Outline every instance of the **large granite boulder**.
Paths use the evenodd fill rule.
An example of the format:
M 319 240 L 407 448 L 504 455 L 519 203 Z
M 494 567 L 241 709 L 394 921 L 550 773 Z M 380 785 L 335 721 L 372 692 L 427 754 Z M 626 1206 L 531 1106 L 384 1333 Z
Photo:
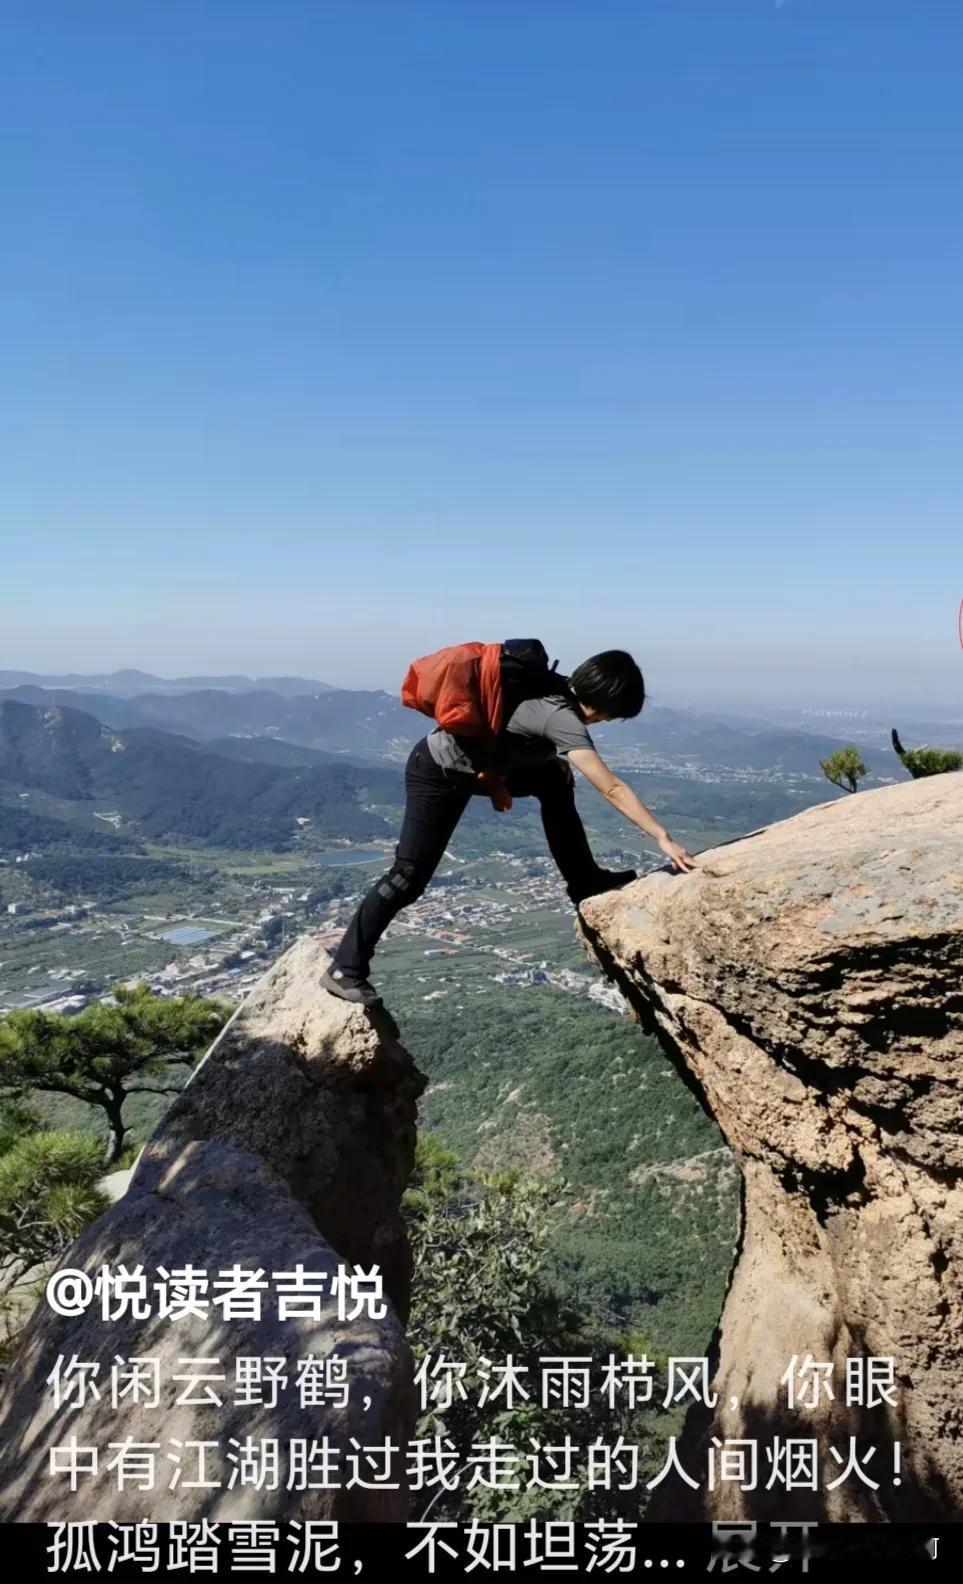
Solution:
M 350 1488 L 347 1462 L 329 1488 L 287 1489 L 289 1442 L 328 1440 L 343 1460 L 360 1446 L 394 1443 L 403 1449 L 416 1415 L 411 1356 L 402 1330 L 409 1299 L 410 1263 L 399 1204 L 413 1161 L 417 1097 L 424 1085 L 388 1016 L 349 1006 L 322 992 L 318 982 L 328 957 L 305 935 L 275 964 L 221 1034 L 142 1152 L 126 1193 L 77 1240 L 60 1264 L 94 1275 L 100 1266 L 174 1270 L 264 1270 L 269 1281 L 258 1318 L 227 1317 L 215 1307 L 205 1316 L 102 1319 L 96 1303 L 77 1319 L 60 1316 L 42 1301 L 25 1330 L 0 1403 L 0 1519 L 23 1521 L 226 1519 L 315 1518 L 401 1521 L 407 1512 L 402 1453 L 394 1459 L 394 1489 Z M 112 1407 L 108 1372 L 115 1359 L 157 1358 L 162 1384 L 158 1407 L 126 1399 Z M 57 1409 L 46 1381 L 58 1359 L 99 1362 L 101 1398 Z M 322 1276 L 321 1314 L 279 1319 L 273 1275 L 300 1267 Z M 281 1359 L 289 1381 L 272 1407 L 268 1388 L 261 1403 L 237 1399 L 236 1358 Z M 153 1489 L 121 1488 L 106 1464 L 126 1439 L 157 1445 Z M 282 1471 L 276 1486 L 244 1482 L 230 1459 L 241 1443 L 280 1442 Z M 206 1395 L 172 1380 L 184 1359 L 218 1358 L 227 1382 L 211 1386 L 224 1403 L 177 1404 L 177 1397 Z M 170 1450 L 201 1440 L 221 1443 L 210 1466 L 225 1479 L 224 1489 L 191 1489 L 191 1452 L 183 1452 L 184 1475 L 174 1481 Z M 65 1476 L 50 1477 L 51 1449 L 68 1443 L 101 1448 L 97 1481 L 81 1477 L 73 1494 Z M 381 1315 L 376 1303 L 338 1302 L 332 1281 L 356 1267 L 382 1269 L 387 1300 Z M 299 1359 L 342 1362 L 310 1368 L 328 1400 L 305 1404 L 296 1385 Z
M 691 1409 L 679 1455 L 701 1486 L 696 1493 L 675 1476 L 655 1488 L 650 1518 L 944 1519 L 963 1514 L 963 1236 L 963 982 L 963 774 L 947 774 L 835 800 L 700 857 L 697 872 L 682 876 L 662 871 L 583 905 L 584 938 L 719 1124 L 743 1171 L 744 1228 L 711 1358 L 716 1407 Z M 784 1488 L 765 1455 L 778 1438 L 819 1438 L 824 1463 L 817 1490 Z M 713 1437 L 754 1439 L 759 1449 L 758 1489 L 746 1490 L 731 1479 L 708 1491 L 704 1475 Z M 784 1375 L 794 1357 L 805 1402 L 806 1357 L 831 1365 L 832 1396 L 790 1412 Z M 894 1359 L 895 1386 L 871 1407 L 866 1387 L 846 1388 L 846 1359 Z M 861 1467 L 875 1489 L 854 1472 L 829 1491 L 842 1469 L 828 1449 L 848 1453 L 851 1436 L 876 1452 Z

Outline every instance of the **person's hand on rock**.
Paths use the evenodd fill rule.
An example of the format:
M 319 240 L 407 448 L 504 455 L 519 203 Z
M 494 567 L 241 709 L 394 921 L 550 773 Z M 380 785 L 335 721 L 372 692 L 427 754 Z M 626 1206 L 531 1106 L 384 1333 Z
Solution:
M 685 848 L 675 841 L 667 834 L 658 844 L 661 850 L 671 861 L 673 868 L 681 872 L 693 870 L 697 867 L 695 861 Z

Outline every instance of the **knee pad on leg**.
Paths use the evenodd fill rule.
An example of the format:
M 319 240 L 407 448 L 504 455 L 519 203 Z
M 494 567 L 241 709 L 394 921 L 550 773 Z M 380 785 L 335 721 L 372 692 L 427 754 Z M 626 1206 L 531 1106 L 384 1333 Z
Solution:
M 415 863 L 409 860 L 396 860 L 392 867 L 379 883 L 378 888 L 379 894 L 387 900 L 396 900 L 401 906 L 419 898 L 426 887 L 429 877 L 422 872 Z

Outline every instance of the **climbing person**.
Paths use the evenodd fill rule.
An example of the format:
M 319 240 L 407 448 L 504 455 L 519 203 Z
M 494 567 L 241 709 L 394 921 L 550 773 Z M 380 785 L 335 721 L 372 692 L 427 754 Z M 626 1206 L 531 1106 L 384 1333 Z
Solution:
M 547 845 L 576 908 L 589 896 L 626 885 L 637 877 L 636 870 L 608 871 L 596 864 L 576 805 L 573 765 L 611 805 L 655 842 L 677 872 L 694 869 L 694 860 L 599 755 L 588 728 L 593 724 L 637 717 L 646 694 L 642 674 L 630 653 L 608 650 L 581 663 L 568 678 L 558 674 L 538 640 L 511 640 L 501 645 L 462 644 L 414 663 L 405 680 L 401 699 L 440 722 L 411 749 L 405 772 L 406 805 L 399 842 L 390 870 L 368 890 L 350 922 L 321 981 L 329 993 L 366 1006 L 382 999 L 368 978 L 374 948 L 395 916 L 424 893 L 472 796 L 488 793 L 495 807 L 504 811 L 515 797 L 537 797 Z M 441 722 L 459 725 L 456 732 Z

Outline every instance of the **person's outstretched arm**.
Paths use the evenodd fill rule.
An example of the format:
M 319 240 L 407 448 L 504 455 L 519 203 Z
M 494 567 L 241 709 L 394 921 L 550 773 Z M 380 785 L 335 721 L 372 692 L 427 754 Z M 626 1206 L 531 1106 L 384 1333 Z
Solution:
M 696 866 L 695 861 L 683 846 L 673 840 L 667 831 L 636 795 L 632 788 L 613 772 L 594 749 L 580 748 L 569 751 L 567 758 L 614 808 L 654 840 L 660 849 L 671 861 L 674 868 L 681 871 L 693 870 Z

